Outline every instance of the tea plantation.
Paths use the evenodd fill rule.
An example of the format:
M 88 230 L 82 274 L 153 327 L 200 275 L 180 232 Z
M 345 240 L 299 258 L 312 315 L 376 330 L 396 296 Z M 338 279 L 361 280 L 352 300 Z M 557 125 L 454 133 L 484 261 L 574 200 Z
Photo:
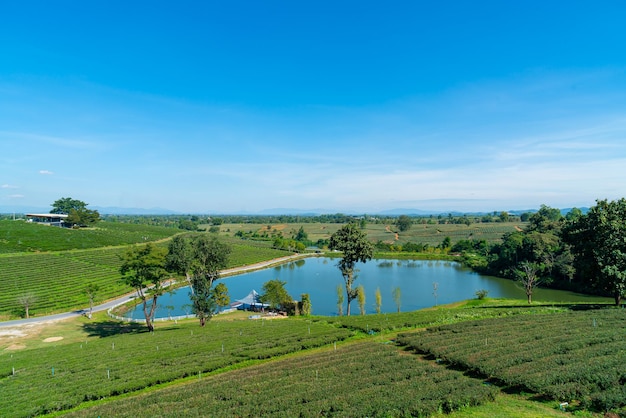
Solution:
M 608 411 L 626 406 L 626 312 L 622 309 L 609 309 L 562 313 L 558 315 L 523 315 L 505 318 L 466 322 L 453 325 L 433 327 L 422 333 L 401 334 L 397 342 L 420 353 L 427 354 L 438 360 L 493 380 L 500 384 L 533 392 L 561 402 L 576 402 L 587 408 L 602 411 Z
M 88 284 L 98 284 L 97 302 L 112 299 L 132 291 L 121 282 L 119 270 L 122 257 L 131 245 L 140 245 L 149 241 L 156 241 L 157 245 L 166 246 L 168 238 L 180 232 L 179 229 L 154 226 L 103 222 L 95 230 L 73 230 L 16 221 L 0 221 L 0 249 L 0 281 L 3 285 L 3 290 L 0 294 L 0 319 L 13 319 L 23 315 L 24 308 L 19 301 L 20 296 L 30 295 L 34 301 L 29 308 L 30 316 L 36 316 L 87 308 L 90 301 L 84 291 Z M 265 242 L 245 241 L 224 237 L 232 249 L 228 267 L 247 265 L 289 255 L 287 252 L 270 248 L 270 243 Z
M 194 321 L 160 324 L 154 333 L 145 332 L 141 326 L 102 320 L 92 322 L 82 318 L 85 339 L 51 344 L 42 348 L 0 351 L 0 409 L 2 416 L 19 417 L 61 412 L 66 416 L 421 416 L 467 410 L 469 417 L 474 406 L 492 402 L 502 389 L 535 393 L 537 398 L 552 399 L 552 409 L 566 401 L 569 408 L 590 416 L 607 411 L 623 411 L 626 401 L 624 394 L 625 313 L 618 309 L 573 310 L 538 306 L 490 319 L 497 301 L 485 307 L 444 309 L 387 315 L 391 324 L 434 324 L 423 331 L 404 332 L 394 340 L 394 334 L 364 333 L 337 321 L 327 321 L 320 317 L 267 320 L 213 320 L 203 329 Z
M 555 412 L 561 403 L 578 416 L 598 417 L 608 411 L 626 417 L 626 312 L 622 309 L 588 306 L 521 304 L 517 301 L 470 301 L 461 307 L 389 314 L 259 320 L 219 318 L 200 328 L 196 321 L 159 322 L 154 333 L 146 332 L 141 325 L 116 322 L 101 314 L 91 321 L 86 318 L 71 319 L 79 330 L 73 335 L 53 342 L 13 347 L 0 333 L 0 417 L 60 416 L 256 416 L 419 417 L 451 413 L 456 417 L 473 416 L 474 408 L 487 408 L 505 393 L 526 392 L 543 401 L 539 410 Z M 100 285 L 99 300 L 108 299 L 130 291 L 120 283 L 120 258 L 130 245 L 151 241 L 164 246 L 177 229 L 120 223 L 91 233 L 3 221 L 0 225 L 0 282 L 4 284 L 0 297 L 0 317 L 8 319 L 18 312 L 17 297 L 27 291 L 37 297 L 30 314 L 40 315 L 88 306 L 84 287 L 91 282 Z M 272 249 L 270 243 L 222 236 L 233 247 L 228 267 L 250 264 L 287 255 L 284 251 Z M 498 415 L 496 406 L 488 416 L 521 416 L 525 401 L 517 401 L 514 415 Z
M 136 415 L 170 417 L 180 416 L 247 417 L 317 417 L 321 416 L 356 417 L 428 416 L 439 411 L 449 412 L 493 400 L 497 390 L 465 376 L 461 372 L 450 370 L 412 356 L 403 355 L 392 345 L 369 341 L 365 341 L 307 355 L 289 358 L 218 375 L 190 383 L 68 414 L 75 417 L 105 416 L 132 417 Z

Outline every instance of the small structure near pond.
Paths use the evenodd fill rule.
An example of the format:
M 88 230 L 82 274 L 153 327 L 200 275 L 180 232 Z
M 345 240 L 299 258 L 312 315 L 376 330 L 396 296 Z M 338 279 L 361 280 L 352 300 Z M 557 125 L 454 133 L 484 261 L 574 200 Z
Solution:
M 260 295 L 253 289 L 246 297 L 237 300 L 231 304 L 231 307 L 242 310 L 256 310 L 254 311 L 262 310 L 269 307 L 271 305 L 260 302 Z

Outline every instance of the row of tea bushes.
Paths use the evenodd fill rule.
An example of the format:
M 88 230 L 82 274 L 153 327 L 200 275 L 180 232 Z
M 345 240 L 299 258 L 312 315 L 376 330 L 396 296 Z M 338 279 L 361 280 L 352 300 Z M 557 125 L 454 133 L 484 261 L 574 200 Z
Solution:
M 400 353 L 393 345 L 377 343 L 369 340 L 303 356 L 293 357 L 206 378 L 196 382 L 126 399 L 122 399 L 68 414 L 68 416 L 116 416 L 120 417 L 153 416 L 273 417 L 322 416 L 351 417 L 361 416 L 378 417 L 427 416 L 439 412 L 448 412 L 494 400 L 497 390 L 463 374 L 413 356 Z
M 85 330 L 96 338 L 89 338 L 83 342 L 70 344 L 59 342 L 47 348 L 1 353 L 0 358 L 0 408 L 3 416 L 33 416 L 74 407 L 86 401 L 110 397 L 191 376 L 201 375 L 226 367 L 255 360 L 273 357 L 341 341 L 352 335 L 350 331 L 322 324 L 312 324 L 300 319 L 277 319 L 271 320 L 221 322 L 212 320 L 203 329 L 194 321 L 157 329 L 154 333 L 143 332 L 144 327 L 110 322 L 85 322 Z
M 579 401 L 585 407 L 603 411 L 626 406 L 626 338 L 626 312 L 622 309 L 609 309 L 576 311 L 555 315 L 516 316 L 507 318 L 468 322 L 430 328 L 426 332 L 401 334 L 398 338 L 399 343 L 419 352 L 428 354 L 447 363 L 494 379 L 507 386 L 522 388 L 561 401 Z

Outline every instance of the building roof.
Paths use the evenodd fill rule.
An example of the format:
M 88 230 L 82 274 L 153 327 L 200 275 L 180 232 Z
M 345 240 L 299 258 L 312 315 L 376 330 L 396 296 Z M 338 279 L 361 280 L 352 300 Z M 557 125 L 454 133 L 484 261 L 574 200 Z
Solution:
M 26 217 L 34 217 L 49 218 L 53 218 L 64 219 L 68 217 L 68 215 L 64 214 L 56 214 L 48 213 L 46 214 L 26 214 Z

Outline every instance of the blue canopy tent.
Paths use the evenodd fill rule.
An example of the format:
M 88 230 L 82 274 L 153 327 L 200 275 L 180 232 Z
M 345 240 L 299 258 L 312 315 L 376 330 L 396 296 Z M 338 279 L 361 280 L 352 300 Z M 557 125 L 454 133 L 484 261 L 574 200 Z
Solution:
M 234 308 L 245 310 L 246 309 L 258 309 L 267 308 L 271 305 L 260 302 L 260 295 L 253 289 L 247 296 L 241 299 L 236 300 L 231 306 Z

